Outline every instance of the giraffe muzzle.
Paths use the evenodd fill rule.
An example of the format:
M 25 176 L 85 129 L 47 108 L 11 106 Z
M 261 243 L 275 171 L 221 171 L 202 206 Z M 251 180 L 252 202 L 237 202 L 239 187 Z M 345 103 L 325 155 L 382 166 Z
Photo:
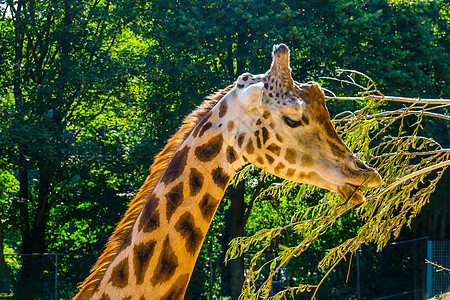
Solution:
M 337 192 L 341 198 L 348 200 L 352 204 L 358 204 L 364 201 L 365 197 L 361 190 L 361 189 L 365 189 L 378 186 L 382 183 L 382 178 L 378 172 L 374 169 L 363 164 L 365 167 L 363 171 L 362 182 L 358 184 L 347 182 L 341 187 L 339 188 Z

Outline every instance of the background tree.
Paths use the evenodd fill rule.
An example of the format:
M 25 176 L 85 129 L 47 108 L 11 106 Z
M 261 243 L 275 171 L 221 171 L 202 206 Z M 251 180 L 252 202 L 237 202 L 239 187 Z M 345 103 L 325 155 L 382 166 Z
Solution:
M 298 81 L 317 80 L 319 76 L 330 76 L 338 66 L 356 68 L 370 74 L 384 92 L 394 95 L 433 97 L 444 97 L 449 94 L 447 82 L 449 61 L 448 39 L 444 33 L 448 31 L 447 13 L 449 5 L 444 1 L 423 1 L 419 2 L 338 0 L 328 1 L 287 1 L 244 1 L 236 2 L 174 1 L 154 2 L 147 15 L 148 20 L 152 20 L 152 30 L 141 33 L 157 42 L 149 53 L 148 60 L 161 71 L 158 83 L 160 94 L 154 94 L 158 98 L 172 94 L 179 106 L 195 103 L 197 95 L 204 95 L 231 82 L 240 74 L 246 71 L 257 73 L 268 69 L 270 49 L 274 43 L 285 42 L 291 47 L 293 76 Z M 243 188 L 239 185 L 236 189 L 230 188 L 230 216 L 242 216 L 246 203 Z M 426 120 L 428 133 L 444 145 L 448 144 L 448 124 L 439 120 Z M 343 110 L 359 108 L 358 104 L 334 102 L 331 108 L 333 114 Z M 230 273 L 232 283 L 242 281 L 242 271 L 233 269 Z M 230 227 L 230 237 L 242 235 L 242 228 L 246 224 Z M 385 104 L 385 109 L 398 107 L 397 103 Z M 242 261 L 230 261 L 231 265 L 242 266 Z
M 140 4 L 136 1 L 7 1 L 1 2 L 2 11 L 1 52 L 2 59 L 0 81 L 3 87 L 1 91 L 2 104 L 0 147 L 1 154 L 17 172 L 19 190 L 8 209 L 8 225 L 20 228 L 20 237 L 14 246 L 20 247 L 20 253 L 44 253 L 55 246 L 55 239 L 60 238 L 63 224 L 59 218 L 66 210 L 68 201 L 71 205 L 80 205 L 74 194 L 67 195 L 67 187 L 82 183 L 86 175 L 97 176 L 92 182 L 111 188 L 117 186 L 119 180 L 111 174 L 123 172 L 126 149 L 121 143 L 129 136 L 118 133 L 127 129 L 136 116 L 130 108 L 134 101 L 132 94 L 138 87 L 130 88 L 129 83 L 138 75 L 135 71 L 139 65 L 135 58 L 137 54 L 120 47 L 131 22 L 136 20 Z M 17 281 L 16 296 L 22 299 L 32 299 L 38 288 L 39 275 L 43 267 L 41 259 L 33 256 L 24 256 L 19 280 Z M 138 49 L 127 40 L 128 46 Z M 85 206 L 77 209 L 88 208 L 93 204 Z M 15 241 L 11 234 L 10 241 Z
M 283 42 L 290 46 L 293 77 L 298 81 L 319 80 L 319 76 L 331 76 L 337 67 L 357 69 L 371 76 L 385 94 L 436 98 L 449 98 L 449 4 L 447 0 L 414 2 L 391 0 L 362 1 L 358 0 L 260 1 L 130 1 L 34 1 L 2 0 L 0 4 L 0 154 L 5 163 L 3 168 L 18 179 L 1 198 L 3 239 L 8 251 L 33 252 L 95 252 L 100 251 L 128 201 L 140 185 L 154 156 L 184 118 L 206 95 L 230 84 L 243 72 L 261 73 L 267 70 L 271 60 L 269 56 L 273 44 Z M 226 195 L 203 248 L 208 251 L 225 250 L 229 237 L 256 233 L 258 221 L 274 227 L 282 220 L 267 217 L 274 210 L 285 216 L 319 202 L 322 194 L 312 194 L 305 202 L 291 202 L 299 190 L 279 198 L 259 194 L 259 175 L 247 174 L 245 188 L 238 186 Z M 448 196 L 443 189 L 434 194 L 427 209 L 412 223 L 413 229 L 401 231 L 405 238 L 424 235 L 446 237 L 445 227 L 448 222 Z M 423 120 L 424 135 L 432 137 L 444 147 L 449 148 L 449 123 L 437 118 Z M 210 267 L 206 254 L 199 258 L 197 282 L 189 289 L 193 299 L 210 295 L 193 289 L 205 284 Z M 329 107 L 333 116 L 342 111 L 361 109 L 364 105 L 360 102 L 334 101 Z M 348 220 L 353 229 L 347 232 L 333 231 L 322 237 L 323 249 L 327 241 L 344 240 L 362 224 Z M 39 263 L 27 258 L 23 263 L 21 279 L 32 282 L 26 270 L 41 270 Z M 341 95 L 356 92 L 351 86 L 337 92 L 336 86 L 324 81 L 323 85 Z M 413 134 L 415 119 L 405 118 L 404 135 Z M 242 261 L 236 261 L 237 269 L 229 273 L 242 282 Z M 402 108 L 397 102 L 378 106 L 379 111 Z M 233 215 L 233 227 L 229 233 L 223 233 Z M 288 243 L 281 237 L 271 248 Z M 214 265 L 214 275 L 226 273 Z M 263 184 L 282 183 L 271 178 Z M 295 238 L 290 234 L 285 236 L 294 244 Z M 257 210 L 247 219 L 249 210 Z M 221 282 L 230 281 L 224 274 Z M 31 297 L 33 292 L 21 289 Z M 223 294 L 232 294 L 224 288 Z

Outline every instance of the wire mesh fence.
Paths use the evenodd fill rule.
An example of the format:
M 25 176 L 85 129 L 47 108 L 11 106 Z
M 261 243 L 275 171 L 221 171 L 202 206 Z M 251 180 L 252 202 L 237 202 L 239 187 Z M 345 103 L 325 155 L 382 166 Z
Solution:
M 340 263 L 328 276 L 315 295 L 315 299 L 352 299 L 361 300 L 365 299 L 378 300 L 385 299 L 400 300 L 425 300 L 427 244 L 427 238 L 422 238 L 401 242 L 391 243 L 380 252 L 374 247 L 367 248 L 356 252 L 352 258 L 348 257 L 346 261 Z M 295 286 L 301 283 L 313 285 L 317 285 L 327 270 L 321 271 L 317 269 L 317 263 L 324 254 L 319 251 L 306 251 L 300 256 L 290 260 L 288 265 L 282 270 L 272 285 L 273 294 L 290 286 Z M 310 293 L 297 294 L 294 299 L 311 299 L 313 289 Z
M 78 283 L 87 275 L 90 268 L 96 260 L 97 255 L 89 254 L 64 254 L 60 253 L 52 254 L 47 253 L 45 254 L 4 254 L 4 260 L 7 266 L 0 266 L 0 298 L 6 298 L 19 299 L 23 298 L 32 299 L 70 299 L 76 289 Z
M 426 299 L 429 280 L 440 281 L 440 290 L 436 289 L 432 292 L 436 294 L 446 291 L 450 282 L 445 278 L 449 278 L 449 272 L 432 269 L 432 274 L 427 273 L 430 269 L 426 261 L 430 251 L 427 239 L 417 239 L 408 241 L 389 244 L 379 253 L 375 248 L 369 248 L 358 251 L 351 260 L 341 264 L 329 275 L 316 296 L 317 299 L 390 299 L 395 300 Z M 0 299 L 70 299 L 76 292 L 77 284 L 85 278 L 98 255 L 94 254 L 32 254 L 26 255 L 4 254 L 5 265 L 0 264 Z M 226 299 L 230 297 L 230 272 L 223 262 L 225 253 L 217 252 L 201 252 L 184 299 Z M 317 263 L 324 254 L 319 251 L 307 251 L 299 257 L 292 258 L 286 266 L 280 270 L 272 284 L 273 294 L 287 287 L 302 283 L 317 284 L 324 274 L 317 269 Z M 435 244 L 432 258 L 443 257 L 446 261 L 436 261 L 446 267 L 450 256 L 450 241 L 443 244 Z M 295 299 L 311 299 L 311 293 L 298 294 Z M 244 258 L 244 265 L 249 263 L 251 254 L 247 254 Z M 270 260 L 276 253 L 267 253 L 265 259 Z M 264 270 L 260 280 L 264 280 Z M 32 265 L 33 269 L 27 268 Z
M 371 299 L 376 300 L 387 299 L 404 300 L 417 299 L 425 299 L 426 273 L 427 239 L 415 239 L 408 241 L 393 243 L 385 247 L 382 252 L 377 252 L 375 248 L 364 249 L 359 251 L 360 261 L 357 265 L 359 269 L 359 291 L 357 291 L 357 299 Z
M 428 241 L 427 254 L 427 260 L 430 262 L 427 266 L 427 296 L 429 297 L 441 294 L 449 291 L 450 283 L 450 241 Z

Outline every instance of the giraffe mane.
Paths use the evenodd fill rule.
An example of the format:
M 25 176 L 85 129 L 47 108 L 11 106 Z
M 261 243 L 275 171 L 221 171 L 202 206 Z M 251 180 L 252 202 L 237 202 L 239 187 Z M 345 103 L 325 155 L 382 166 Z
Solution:
M 156 156 L 154 161 L 150 168 L 150 175 L 149 175 L 137 194 L 130 203 L 124 216 L 109 239 L 107 243 L 104 251 L 95 264 L 91 269 L 90 275 L 79 285 L 81 291 L 73 298 L 79 300 L 90 299 L 98 285 L 104 276 L 108 268 L 114 260 L 120 251 L 122 246 L 129 235 L 149 196 L 163 175 L 168 165 L 174 154 L 195 127 L 230 90 L 234 87 L 235 83 L 207 97 L 198 108 L 187 116 L 178 130 L 168 141 L 166 145 L 160 153 Z

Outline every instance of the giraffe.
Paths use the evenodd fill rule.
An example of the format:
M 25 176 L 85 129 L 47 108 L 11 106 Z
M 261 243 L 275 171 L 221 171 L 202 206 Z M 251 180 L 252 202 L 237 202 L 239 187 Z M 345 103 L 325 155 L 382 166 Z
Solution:
M 280 44 L 273 47 L 271 68 L 266 73 L 257 75 L 246 73 L 240 76 L 235 83 L 209 97 L 192 113 L 185 119 L 183 124 L 161 152 L 156 156 L 149 175 L 107 243 L 105 250 L 92 269 L 91 273 L 81 285 L 81 289 L 74 299 L 114 300 L 119 299 L 183 299 L 189 280 L 206 233 L 225 190 L 234 174 L 243 166 L 250 163 L 279 177 L 294 181 L 313 184 L 335 192 L 352 203 L 358 203 L 364 200 L 364 195 L 358 189 L 361 185 L 378 186 L 382 180 L 377 171 L 360 161 L 344 143 L 333 127 L 327 110 L 323 90 L 316 82 L 300 83 L 293 80 L 289 63 L 289 50 L 286 45 Z

